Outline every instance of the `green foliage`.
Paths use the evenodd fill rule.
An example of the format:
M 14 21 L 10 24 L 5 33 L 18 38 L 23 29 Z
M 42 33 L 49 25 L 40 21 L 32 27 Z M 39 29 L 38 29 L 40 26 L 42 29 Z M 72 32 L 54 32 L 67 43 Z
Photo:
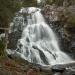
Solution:
M 75 26 L 75 15 L 72 14 L 68 16 L 68 18 L 67 23 L 72 26 Z
M 4 56 L 4 50 L 5 46 L 3 42 L 3 41 L 0 40 L 0 57 Z
M 70 26 L 75 26 L 75 14 L 72 12 L 70 12 L 72 11 L 66 8 L 65 9 L 64 13 L 63 11 L 64 17 L 63 18 L 67 25 Z M 61 16 L 61 18 L 62 18 L 62 17 Z
M 53 4 L 59 5 L 63 5 L 63 1 L 65 0 L 42 0 L 43 3 L 52 5 Z
M 62 5 L 64 0 L 46 0 L 46 4 L 51 4 Z
M 9 21 L 10 23 L 11 19 L 16 11 L 18 11 L 19 7 L 20 9 L 20 4 L 19 0 L 5 0 L 7 1 L 4 0 L 0 0 L 0 27 L 8 27 Z
M 63 4 L 64 2 L 66 6 L 73 5 L 75 5 L 75 0 L 41 0 L 45 2 L 45 4 L 51 4 L 49 5 L 53 4 L 56 4 L 58 6 L 63 6 Z
M 52 4 L 53 2 L 53 0 L 46 0 L 46 2 L 45 0 L 46 4 Z
M 17 12 L 20 8 L 20 7 L 25 6 L 23 7 L 36 6 L 37 4 L 37 0 L 5 0 L 7 1 L 3 0 L 0 0 L 0 27 L 8 27 L 10 22 L 12 19 L 16 11 Z
M 32 7 L 37 6 L 37 0 L 23 0 L 22 2 L 24 7 Z

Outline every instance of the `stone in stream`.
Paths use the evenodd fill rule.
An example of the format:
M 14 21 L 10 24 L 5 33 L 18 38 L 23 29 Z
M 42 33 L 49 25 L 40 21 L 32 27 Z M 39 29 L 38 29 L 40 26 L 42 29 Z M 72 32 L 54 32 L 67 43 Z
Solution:
M 52 74 L 55 75 L 61 75 L 61 73 L 54 73 L 56 74 Z
M 52 69 L 51 67 L 53 75 L 75 75 L 75 63 L 69 63 L 69 64 L 57 65 L 52 66 Z
M 58 65 L 54 65 L 52 68 L 52 72 L 58 72 L 62 73 L 66 70 L 64 66 Z

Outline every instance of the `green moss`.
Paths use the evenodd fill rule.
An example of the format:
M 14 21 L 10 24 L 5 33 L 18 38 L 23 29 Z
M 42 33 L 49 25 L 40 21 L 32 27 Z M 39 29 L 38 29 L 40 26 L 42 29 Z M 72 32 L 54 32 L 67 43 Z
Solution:
M 64 8 L 64 11 L 59 13 L 59 15 L 60 21 L 64 23 L 64 25 L 70 26 L 71 27 L 75 27 L 75 13 L 74 15 L 71 11 L 70 12 L 68 8 Z
M 75 15 L 71 15 L 73 14 L 69 15 L 67 22 L 69 25 L 74 26 L 75 26 Z

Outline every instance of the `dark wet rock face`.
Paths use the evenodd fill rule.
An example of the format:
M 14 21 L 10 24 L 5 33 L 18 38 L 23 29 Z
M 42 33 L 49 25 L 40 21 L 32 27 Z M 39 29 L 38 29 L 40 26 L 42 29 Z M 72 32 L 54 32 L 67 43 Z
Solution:
M 72 53 L 71 57 L 72 56 L 74 59 L 75 57 L 75 27 L 67 27 L 66 29 L 67 35 L 64 41 L 65 44 L 64 45 L 65 48 L 69 53 Z M 67 49 L 68 49 L 69 50 L 67 50 Z
M 58 72 L 63 73 L 65 71 L 65 67 L 60 65 L 54 65 L 52 68 L 52 72 Z
M 52 69 L 53 75 L 75 75 L 75 65 L 74 67 L 75 63 L 71 63 L 69 64 L 57 65 L 52 66 Z
M 0 34 L 4 33 L 5 31 L 2 29 L 0 29 Z
M 15 31 L 17 32 L 11 32 L 13 33 L 9 34 L 9 39 L 8 48 L 12 50 L 15 50 L 17 46 L 17 42 L 19 38 L 20 40 L 21 34 L 23 32 L 19 31 Z M 10 44 L 11 43 L 13 44 Z
M 60 22 L 60 15 L 62 14 L 59 14 L 63 11 L 63 7 L 58 7 L 54 5 L 52 6 L 48 5 L 44 7 L 42 11 L 43 14 L 46 20 L 49 25 L 53 30 L 58 37 L 59 43 L 61 44 L 59 44 L 62 50 L 63 50 L 63 46 L 62 48 L 64 37 L 64 27 L 63 23 Z
M 23 24 L 25 24 L 22 22 L 25 22 L 25 18 L 27 18 L 23 16 L 25 15 L 18 13 L 16 13 L 18 14 L 14 17 L 13 22 L 10 23 L 10 27 L 8 37 L 8 41 L 9 39 L 8 44 L 8 49 L 15 50 L 17 47 L 17 43 L 18 41 L 21 37 L 24 26 Z
M 61 50 L 63 50 L 65 52 L 69 53 L 69 55 L 73 58 L 75 58 L 75 28 L 74 24 L 75 26 L 74 21 L 73 20 L 75 19 L 71 20 L 70 22 L 69 18 L 74 17 L 72 16 L 68 16 L 71 15 L 75 15 L 75 11 L 74 13 L 75 9 L 74 8 L 75 6 L 71 6 L 67 7 L 67 11 L 64 6 L 60 7 L 62 6 L 58 7 L 54 5 L 50 6 L 51 5 L 48 5 L 44 7 L 42 11 L 43 14 L 46 20 L 50 26 L 56 34 L 58 37 L 59 43 Z M 67 13 L 66 15 L 66 12 L 69 12 L 70 14 Z M 69 24 L 67 21 L 69 20 Z M 71 22 L 72 21 L 73 21 L 73 23 Z

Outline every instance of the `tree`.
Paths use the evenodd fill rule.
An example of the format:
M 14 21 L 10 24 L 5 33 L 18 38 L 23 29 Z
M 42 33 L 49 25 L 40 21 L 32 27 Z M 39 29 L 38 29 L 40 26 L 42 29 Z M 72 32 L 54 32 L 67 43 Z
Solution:
M 16 12 L 20 9 L 21 5 L 21 1 L 19 0 L 5 0 L 7 1 L 3 0 L 0 0 L 0 28 L 3 28 L 3 32 L 4 30 L 5 32 L 5 44 L 3 45 L 0 41 L 0 45 L 2 50 L 0 52 L 1 54 L 3 50 L 4 53 L 3 47 L 5 50 L 7 48 L 8 38 L 8 30 L 4 29 L 4 28 L 8 28 L 9 26 L 9 24 L 13 18 L 14 14 L 15 16 L 15 12 Z M 1 31 L 1 30 L 0 29 L 0 31 Z M 5 52 L 5 54 L 6 54 L 6 53 Z
M 19 10 L 17 9 L 19 9 L 21 4 L 20 5 L 20 0 L 5 0 L 7 1 L 3 0 L 0 0 L 0 27 L 8 27 L 9 23 L 14 15 L 15 12 Z
M 23 6 L 26 7 L 32 7 L 37 6 L 37 0 L 22 0 Z

